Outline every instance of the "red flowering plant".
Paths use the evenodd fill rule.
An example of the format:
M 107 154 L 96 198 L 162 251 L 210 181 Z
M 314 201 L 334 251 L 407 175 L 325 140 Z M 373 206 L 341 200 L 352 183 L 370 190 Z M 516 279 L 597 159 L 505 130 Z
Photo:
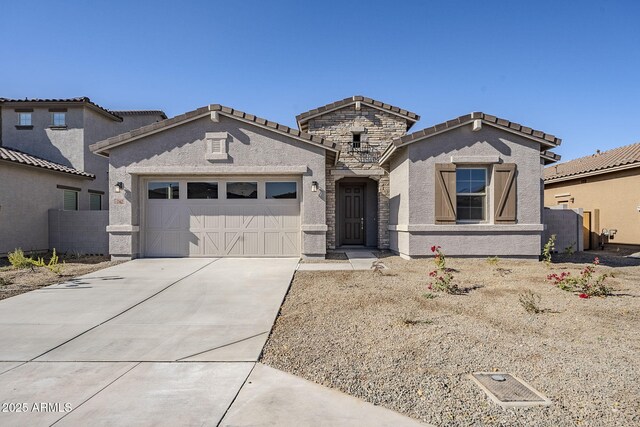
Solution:
M 434 262 L 436 266 L 436 269 L 431 271 L 429 275 L 432 279 L 427 288 L 431 290 L 441 291 L 453 294 L 459 292 L 458 285 L 452 284 L 453 278 L 453 269 L 447 268 L 445 254 L 441 251 L 441 247 L 435 245 L 430 248 L 433 254 L 434 252 Z
M 577 293 L 580 298 L 587 299 L 596 296 L 603 296 L 611 295 L 612 289 L 604 284 L 606 278 L 613 275 L 607 273 L 595 276 L 596 268 L 600 263 L 599 257 L 595 257 L 593 262 L 582 269 L 579 276 L 571 276 L 571 272 L 563 272 L 559 274 L 554 273 L 547 276 L 547 280 L 551 281 L 552 285 L 556 286 L 561 289 L 567 291 Z

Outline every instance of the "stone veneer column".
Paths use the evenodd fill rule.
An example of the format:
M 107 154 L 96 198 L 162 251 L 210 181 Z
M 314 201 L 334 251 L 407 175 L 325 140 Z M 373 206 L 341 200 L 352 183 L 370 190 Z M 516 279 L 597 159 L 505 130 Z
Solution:
M 333 166 L 327 165 L 325 179 L 326 184 L 325 193 L 326 219 L 327 228 L 326 243 L 328 249 L 336 249 L 336 241 L 335 237 L 336 233 L 336 183 L 335 178 L 332 174 Z
M 378 181 L 378 248 L 383 249 L 388 249 L 390 246 L 390 240 L 388 226 L 389 228 L 389 199 L 390 183 L 389 174 L 385 173 Z

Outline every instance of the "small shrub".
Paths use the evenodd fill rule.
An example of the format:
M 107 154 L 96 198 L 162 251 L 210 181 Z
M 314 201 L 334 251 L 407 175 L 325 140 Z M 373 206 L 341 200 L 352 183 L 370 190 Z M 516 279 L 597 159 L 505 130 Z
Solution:
M 435 299 L 437 296 L 435 294 L 428 292 L 423 294 L 423 297 L 427 299 Z
M 497 266 L 499 262 L 499 258 L 496 256 L 492 256 L 494 257 L 488 257 L 487 260 L 486 260 L 489 265 L 493 266 Z
M 441 291 L 452 294 L 460 293 L 458 286 L 452 283 L 454 277 L 452 269 L 446 267 L 446 259 L 444 254 L 441 250 L 441 246 L 432 246 L 431 250 L 434 255 L 434 262 L 437 268 L 429 273 L 429 275 L 432 279 L 428 286 L 429 290 Z
M 56 274 L 60 275 L 62 272 L 64 264 L 59 264 L 59 259 L 54 248 L 51 258 L 47 264 L 42 256 L 35 259 L 32 257 L 26 257 L 21 249 L 16 249 L 15 251 L 8 254 L 9 261 L 14 268 L 21 269 L 31 268 L 32 270 L 38 267 L 44 267 Z
M 547 280 L 551 281 L 553 285 L 560 289 L 578 294 L 579 297 L 585 299 L 596 296 L 600 296 L 604 297 L 612 294 L 612 288 L 608 287 L 604 282 L 607 277 L 614 276 L 606 273 L 594 277 L 596 269 L 600 262 L 597 256 L 592 263 L 588 265 L 581 271 L 579 276 L 572 276 L 570 272 L 566 271 L 559 274 L 554 273 L 547 276 Z
M 563 252 L 567 255 L 573 255 L 575 252 L 574 245 L 576 244 L 574 241 L 573 243 L 565 248 Z
M 543 311 L 539 306 L 541 299 L 540 295 L 537 294 L 530 290 L 527 290 L 519 294 L 519 302 L 522 307 L 529 313 L 537 314 Z
M 555 244 L 556 236 L 554 233 L 549 239 L 545 245 L 544 245 L 542 253 L 542 261 L 548 266 L 550 265 L 551 261 L 551 255 L 555 248 Z
M 54 248 L 50 259 L 48 265 L 47 263 L 46 268 L 58 275 L 61 275 L 63 270 L 64 264 L 64 260 L 62 264 L 59 263 L 59 258 L 56 252 L 55 248 Z
M 12 284 L 11 280 L 0 277 L 0 286 L 7 286 Z
M 34 265 L 34 260 L 30 257 L 26 257 L 22 249 L 18 248 L 8 254 L 8 259 L 10 263 L 14 268 L 19 269 L 23 269 L 31 267 Z

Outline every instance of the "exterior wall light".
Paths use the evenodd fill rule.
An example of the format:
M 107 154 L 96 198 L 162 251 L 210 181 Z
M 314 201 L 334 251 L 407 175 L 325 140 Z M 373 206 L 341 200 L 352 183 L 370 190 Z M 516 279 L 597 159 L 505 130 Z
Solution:
M 117 182 L 114 187 L 114 192 L 116 193 L 120 193 L 124 187 L 123 183 L 121 182 Z
M 317 192 L 318 190 L 318 183 L 317 181 L 313 181 L 311 187 L 311 191 L 313 192 Z

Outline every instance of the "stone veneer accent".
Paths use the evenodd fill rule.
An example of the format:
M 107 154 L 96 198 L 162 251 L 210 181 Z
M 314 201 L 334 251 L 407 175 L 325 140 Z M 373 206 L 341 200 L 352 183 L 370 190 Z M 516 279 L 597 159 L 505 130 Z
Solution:
M 364 178 L 368 178 L 378 181 L 378 248 L 389 248 L 389 172 L 376 163 L 362 163 L 359 158 L 349 153 L 350 147 L 353 137 L 353 129 L 364 128 L 361 138 L 363 143 L 367 143 L 380 155 L 393 139 L 403 136 L 407 131 L 407 121 L 396 115 L 363 105 L 360 110 L 356 110 L 355 105 L 348 105 L 343 108 L 330 112 L 309 120 L 308 125 L 308 133 L 322 137 L 329 142 L 334 142 L 341 151 L 340 158 L 337 165 L 327 165 L 325 191 L 326 195 L 327 249 L 336 249 L 336 182 L 347 174 Z

